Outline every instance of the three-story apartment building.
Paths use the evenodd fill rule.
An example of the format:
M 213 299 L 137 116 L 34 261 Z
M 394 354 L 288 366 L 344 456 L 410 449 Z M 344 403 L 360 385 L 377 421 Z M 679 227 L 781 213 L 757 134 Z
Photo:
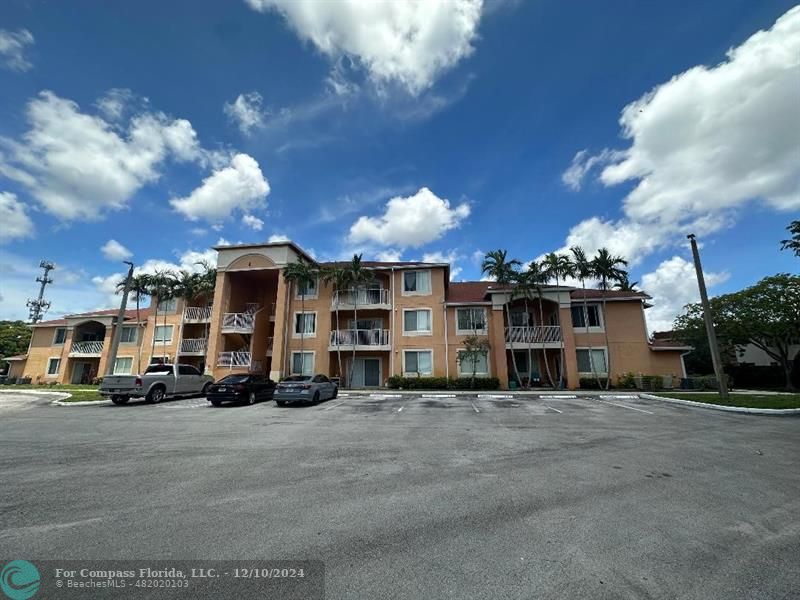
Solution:
M 610 362 L 612 381 L 625 373 L 684 376 L 682 355 L 691 349 L 674 342 L 648 339 L 644 312 L 651 298 L 642 292 L 581 290 L 565 286 L 545 286 L 540 297 L 523 299 L 491 282 L 449 282 L 449 264 L 410 262 L 364 262 L 373 279 L 357 288 L 338 290 L 318 278 L 303 290 L 285 281 L 283 267 L 302 258 L 315 265 L 313 258 L 292 242 L 218 247 L 217 280 L 213 299 L 171 300 L 159 304 L 158 317 L 152 308 L 141 311 L 138 325 L 134 311 L 127 312 L 115 372 L 136 372 L 153 360 L 192 362 L 218 378 L 230 372 L 260 372 L 277 380 L 289 374 L 320 373 L 352 380 L 353 387 L 382 387 L 390 375 L 458 377 L 475 375 L 498 377 L 504 387 L 519 376 L 546 385 L 563 377 L 569 389 L 578 388 L 581 378 L 608 376 Z M 12 372 L 43 381 L 78 382 L 105 373 L 107 350 L 115 324 L 115 310 L 77 315 L 35 325 L 29 353 L 12 363 Z M 458 360 L 467 336 L 478 336 L 489 341 L 489 352 L 474 365 Z

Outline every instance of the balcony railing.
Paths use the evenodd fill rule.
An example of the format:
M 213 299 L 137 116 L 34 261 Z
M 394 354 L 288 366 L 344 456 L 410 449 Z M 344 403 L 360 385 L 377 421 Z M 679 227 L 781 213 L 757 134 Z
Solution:
M 236 351 L 234 352 L 220 352 L 218 356 L 217 365 L 219 367 L 227 367 L 231 368 L 236 367 L 250 367 L 252 360 L 252 356 L 250 352 L 242 352 Z
M 332 308 L 336 310 L 337 304 L 340 309 L 356 306 L 366 308 L 378 306 L 388 307 L 391 305 L 390 292 L 388 289 L 358 289 L 342 290 L 334 293 L 332 300 Z
M 252 333 L 254 329 L 255 319 L 255 313 L 224 313 L 222 321 L 222 333 Z
M 99 356 L 102 354 L 104 343 L 103 341 L 83 341 L 79 342 L 73 342 L 71 348 L 70 355 Z
M 180 352 L 184 354 L 204 354 L 207 346 L 207 340 L 204 338 L 190 338 L 188 339 L 183 339 L 181 342 Z
M 514 327 L 506 328 L 506 342 L 512 343 L 531 344 L 558 343 L 562 340 L 561 326 L 520 326 Z
M 356 330 L 350 329 L 348 330 L 335 330 L 331 331 L 329 346 L 334 347 L 338 346 L 340 347 L 365 346 L 369 347 L 390 346 L 390 334 L 389 330 L 377 329 L 364 329 Z
M 210 307 L 186 307 L 184 310 L 184 321 L 189 322 L 205 322 L 210 321 L 211 317 L 212 308 Z

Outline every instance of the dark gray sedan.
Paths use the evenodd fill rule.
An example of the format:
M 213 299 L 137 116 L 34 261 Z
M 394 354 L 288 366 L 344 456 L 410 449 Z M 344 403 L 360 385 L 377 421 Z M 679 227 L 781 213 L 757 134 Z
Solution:
M 296 375 L 288 377 L 279 382 L 274 391 L 274 400 L 279 407 L 287 404 L 300 403 L 311 404 L 331 399 L 336 398 L 338 393 L 338 386 L 325 375 L 318 374 L 313 376 L 309 375 Z

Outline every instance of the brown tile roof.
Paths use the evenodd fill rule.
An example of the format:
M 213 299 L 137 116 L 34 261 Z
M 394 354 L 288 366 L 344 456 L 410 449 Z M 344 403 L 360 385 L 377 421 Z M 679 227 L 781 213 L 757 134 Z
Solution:
M 667 349 L 682 350 L 693 349 L 693 347 L 681 341 L 675 340 L 652 339 L 649 343 L 649 345 L 652 349 L 661 350 L 669 350 Z
M 105 309 L 82 313 L 67 314 L 64 318 L 38 322 L 35 326 L 62 326 L 67 325 L 67 318 L 93 317 L 112 316 L 116 316 L 119 310 L 120 309 Z M 126 309 L 125 317 L 125 321 L 136 320 L 136 310 L 135 309 Z M 139 312 L 141 320 L 146 320 L 150 312 L 150 307 L 145 308 L 141 308 Z
M 613 299 L 619 300 L 626 299 L 634 300 L 651 299 L 649 295 L 643 292 L 635 291 L 606 290 L 590 289 L 576 289 L 571 292 L 571 298 L 580 300 L 585 299 Z
M 362 266 L 369 268 L 380 268 L 403 267 L 413 267 L 417 266 L 424 267 L 441 267 L 445 266 L 449 267 L 449 264 L 445 263 L 429 263 L 418 261 L 396 261 L 392 262 L 372 261 L 362 261 Z M 351 261 L 334 261 L 330 262 L 320 262 L 319 266 L 332 266 L 337 265 L 343 267 L 349 265 Z
M 469 282 L 451 282 L 448 287 L 446 301 L 452 303 L 458 303 L 481 302 L 486 301 L 486 295 L 489 287 L 494 283 L 490 281 L 473 281 Z

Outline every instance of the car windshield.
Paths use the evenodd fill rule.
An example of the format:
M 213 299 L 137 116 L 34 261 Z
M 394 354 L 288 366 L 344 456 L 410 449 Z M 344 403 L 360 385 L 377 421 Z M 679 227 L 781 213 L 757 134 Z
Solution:
M 231 384 L 246 383 L 249 379 L 249 375 L 227 375 L 216 383 L 223 384 Z
M 282 382 L 306 382 L 311 380 L 311 376 L 295 375 L 294 376 L 290 376 L 285 378 Z

